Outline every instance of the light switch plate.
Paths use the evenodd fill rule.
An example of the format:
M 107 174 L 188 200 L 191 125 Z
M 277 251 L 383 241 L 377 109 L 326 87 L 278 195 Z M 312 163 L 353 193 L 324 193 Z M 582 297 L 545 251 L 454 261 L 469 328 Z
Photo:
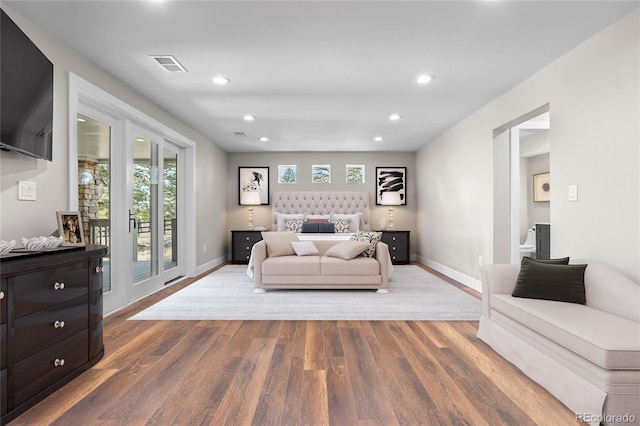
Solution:
M 31 201 L 36 201 L 36 182 L 24 181 L 18 181 L 18 200 Z
M 576 185 L 569 185 L 568 188 L 568 201 L 578 201 L 578 186 Z

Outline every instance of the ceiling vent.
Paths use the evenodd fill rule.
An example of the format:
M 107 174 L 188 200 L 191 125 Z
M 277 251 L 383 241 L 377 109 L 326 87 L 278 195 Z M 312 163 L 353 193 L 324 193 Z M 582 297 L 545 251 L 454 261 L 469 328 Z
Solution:
M 236 137 L 247 137 L 247 135 L 243 132 L 236 132 L 234 133 Z
M 174 56 L 168 55 L 150 55 L 150 58 L 160 65 L 165 71 L 170 73 L 179 72 L 187 72 L 186 68 L 176 60 Z

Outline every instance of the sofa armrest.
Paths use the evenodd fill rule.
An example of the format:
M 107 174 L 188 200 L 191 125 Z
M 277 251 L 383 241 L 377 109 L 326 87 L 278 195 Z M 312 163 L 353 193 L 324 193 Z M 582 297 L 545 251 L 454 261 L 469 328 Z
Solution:
M 262 240 L 256 243 L 255 243 L 252 249 L 252 264 L 253 270 L 254 284 L 255 288 L 262 288 L 262 264 L 266 259 L 268 257 L 266 244 L 264 240 Z
M 481 277 L 482 281 L 482 293 L 483 315 L 486 317 L 490 317 L 491 304 L 490 300 L 492 295 L 499 294 L 512 294 L 520 269 L 520 265 L 506 264 L 496 264 L 494 265 L 486 265 L 480 266 Z
M 388 245 L 386 243 L 379 241 L 376 246 L 376 260 L 380 263 L 381 284 L 381 288 L 388 289 L 389 267 L 390 262 Z

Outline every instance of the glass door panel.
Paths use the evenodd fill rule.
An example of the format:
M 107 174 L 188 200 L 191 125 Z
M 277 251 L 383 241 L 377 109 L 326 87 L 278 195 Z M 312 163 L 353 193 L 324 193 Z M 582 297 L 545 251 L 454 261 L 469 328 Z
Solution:
M 163 247 L 164 269 L 167 270 L 177 266 L 178 250 L 177 228 L 178 218 L 178 168 L 177 153 L 165 148 L 163 151 L 163 216 L 164 220 L 163 227 Z
M 96 244 L 111 247 L 110 217 L 111 201 L 110 193 L 111 185 L 111 143 L 112 129 L 110 125 L 84 114 L 78 113 L 77 118 L 78 169 L 78 207 L 82 217 L 85 241 L 89 244 Z M 112 290 L 110 249 L 107 254 L 104 259 L 103 288 L 106 297 Z
M 158 158 L 158 144 L 144 137 L 134 133 L 133 138 L 133 177 L 132 200 L 133 211 L 130 212 L 130 222 L 132 220 L 134 284 L 158 275 Z

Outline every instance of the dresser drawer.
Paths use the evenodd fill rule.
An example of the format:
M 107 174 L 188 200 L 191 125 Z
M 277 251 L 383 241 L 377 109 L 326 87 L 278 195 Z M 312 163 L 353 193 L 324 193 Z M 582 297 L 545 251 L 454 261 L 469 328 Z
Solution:
M 0 372 L 0 414 L 4 415 L 7 411 L 7 370 L 3 368 Z
M 33 314 L 21 317 L 15 321 L 15 335 L 12 341 L 15 348 L 15 360 L 19 361 L 43 349 L 78 333 L 88 328 L 88 297 L 84 296 Z
M 8 299 L 7 284 L 7 280 L 3 278 L 0 282 L 0 323 L 5 324 L 7 321 L 7 303 Z
M 0 369 L 5 369 L 7 365 L 7 353 L 6 349 L 7 337 L 7 325 L 3 323 L 0 327 Z
M 241 261 L 248 262 L 250 258 L 250 255 L 251 251 L 249 250 L 235 250 L 233 254 L 233 261 Z
M 262 239 L 261 232 L 251 232 L 235 231 L 233 234 L 233 241 L 237 246 L 246 245 L 250 247 L 254 244 Z
M 65 376 L 71 373 L 88 361 L 88 330 L 84 331 L 38 353 L 20 362 L 15 365 L 15 404 L 19 405 Z
M 14 309 L 14 317 L 17 318 L 84 295 L 88 294 L 88 263 L 78 263 L 15 276 L 13 297 Z

